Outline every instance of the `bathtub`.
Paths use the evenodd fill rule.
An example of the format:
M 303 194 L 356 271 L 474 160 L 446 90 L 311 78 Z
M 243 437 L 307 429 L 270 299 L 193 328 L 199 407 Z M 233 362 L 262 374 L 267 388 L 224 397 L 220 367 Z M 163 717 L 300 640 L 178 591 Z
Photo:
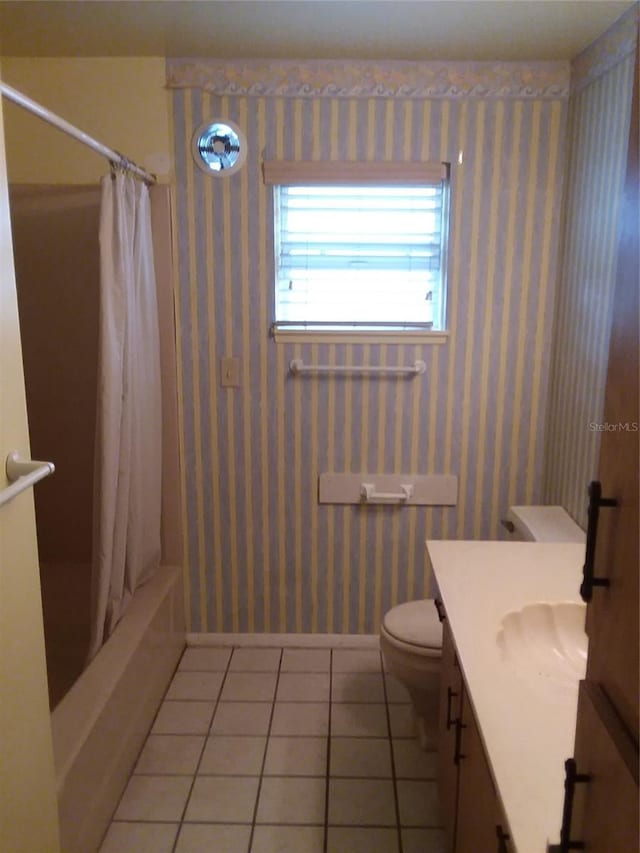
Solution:
M 185 628 L 181 569 L 165 566 L 137 592 L 112 636 L 53 711 L 51 717 L 62 849 L 67 853 L 92 853 L 97 850 L 121 795 L 185 645 Z

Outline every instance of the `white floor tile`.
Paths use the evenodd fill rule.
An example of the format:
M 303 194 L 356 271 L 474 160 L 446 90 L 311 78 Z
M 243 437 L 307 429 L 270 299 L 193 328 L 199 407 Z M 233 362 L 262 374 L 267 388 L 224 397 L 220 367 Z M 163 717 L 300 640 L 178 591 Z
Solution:
M 232 701 L 273 701 L 275 692 L 277 673 L 259 672 L 228 672 L 220 698 L 221 702 Z
M 235 648 L 231 660 L 229 667 L 230 672 L 240 671 L 251 672 L 269 672 L 278 670 L 282 651 L 277 649 Z
M 185 650 L 181 659 L 179 666 L 179 671 L 225 671 L 231 656 L 231 648 L 190 647 Z
M 99 853 L 204 853 L 321 853 L 325 849 L 324 832 L 329 713 L 331 717 L 331 740 L 327 853 L 398 853 L 399 845 L 388 726 L 390 720 L 404 853 L 444 853 L 436 781 L 436 752 L 422 752 L 415 736 L 415 721 L 406 688 L 386 673 L 383 680 L 380 652 L 366 649 L 243 649 L 193 648 L 186 649 Z M 250 852 L 249 848 L 253 816 L 257 815 Z M 333 676 L 328 672 L 333 659 Z
M 373 829 L 358 827 L 329 827 L 327 853 L 398 853 L 399 848 L 397 829 L 393 828 L 386 829 L 377 827 Z
M 397 785 L 397 790 L 401 827 L 436 827 L 440 825 L 440 815 L 437 785 L 435 781 L 414 781 L 398 780 Z
M 381 656 L 378 650 L 365 650 L 333 649 L 332 666 L 334 673 L 343 672 L 351 672 L 360 673 L 373 672 L 377 673 L 381 672 Z
M 185 824 L 181 828 L 175 853 L 204 853 L 209 850 L 213 853 L 248 853 L 251 830 L 251 825 L 197 824 Z
M 185 816 L 185 822 L 252 823 L 259 781 L 258 777 L 198 776 L 195 781 Z
M 388 737 L 388 730 L 386 708 L 383 704 L 347 703 L 334 703 L 331 710 L 331 734 L 337 736 L 370 737 Z
M 188 700 L 217 701 L 224 675 L 220 672 L 200 672 L 178 671 L 174 676 L 165 698 L 169 700 Z
M 335 673 L 332 678 L 332 693 L 331 698 L 333 702 L 346 703 L 384 703 L 385 699 L 382 675 L 377 673 Z
M 112 821 L 98 853 L 172 853 L 173 847 L 179 824 L 155 823 L 113 822 Z
M 446 843 L 444 831 L 439 829 L 410 829 L 402 828 L 403 853 L 446 853 Z
M 328 702 L 330 698 L 330 673 L 280 673 L 276 701 L 281 702 Z
M 269 738 L 264 771 L 264 775 L 275 776 L 326 776 L 327 766 L 327 739 L 319 737 L 273 737 Z
M 255 702 L 227 702 L 218 704 L 211 728 L 211 734 L 220 735 L 266 735 L 269 729 L 272 707 L 271 703 Z
M 202 774 L 259 776 L 261 772 L 267 738 L 263 736 L 210 736 L 207 741 L 198 772 Z
M 271 730 L 271 735 L 293 735 L 324 736 L 328 734 L 329 703 L 277 703 L 274 707 L 274 712 Z
M 251 849 L 251 853 L 323 853 L 324 835 L 324 828 L 320 826 L 266 826 L 262 825 L 255 828 Z
M 194 774 L 205 742 L 205 736 L 189 735 L 149 735 L 136 765 L 134 772 L 148 774 Z
M 280 777 L 265 777 L 262 781 L 256 819 L 256 823 L 281 824 L 320 824 L 324 823 L 326 779 L 322 778 Z
M 115 821 L 180 821 L 192 782 L 192 776 L 151 776 L 135 775 L 130 778 L 114 816 Z
M 389 739 L 365 738 L 331 737 L 330 776 L 372 778 L 390 778 L 392 774 Z
M 212 702 L 186 701 L 164 701 L 159 710 L 152 729 L 152 734 L 207 734 L 216 704 Z
M 393 744 L 395 771 L 397 779 L 435 779 L 437 774 L 437 751 L 426 752 L 421 749 L 417 739 L 394 739 Z
M 393 782 L 389 780 L 341 779 L 332 778 L 329 782 L 329 804 L 328 823 L 333 826 L 347 825 L 356 826 L 396 826 L 396 817 Z
M 331 653 L 329 649 L 284 649 L 282 659 L 281 672 L 304 672 L 308 673 L 317 672 L 330 672 Z

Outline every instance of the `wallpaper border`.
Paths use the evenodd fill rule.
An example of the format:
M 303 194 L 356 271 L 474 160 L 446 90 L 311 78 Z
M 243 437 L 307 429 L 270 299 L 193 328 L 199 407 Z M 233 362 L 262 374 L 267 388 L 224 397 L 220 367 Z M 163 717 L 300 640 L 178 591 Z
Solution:
M 291 97 L 456 99 L 473 98 L 555 99 L 568 97 L 570 85 L 570 63 L 565 61 L 524 63 L 502 62 L 426 62 L 404 61 L 378 62 L 327 60 L 296 61 L 284 60 L 167 59 L 167 88 L 198 88 L 217 95 Z
M 640 18 L 640 3 L 630 9 L 615 23 L 571 62 L 571 95 L 576 94 L 608 72 L 635 51 L 638 37 L 638 25 Z

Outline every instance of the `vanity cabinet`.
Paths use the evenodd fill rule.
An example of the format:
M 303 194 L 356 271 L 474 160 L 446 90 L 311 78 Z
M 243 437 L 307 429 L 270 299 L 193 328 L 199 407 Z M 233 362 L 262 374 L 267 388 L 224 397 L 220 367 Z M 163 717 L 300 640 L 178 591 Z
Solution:
M 465 687 L 457 661 L 451 632 L 446 619 L 443 624 L 442 676 L 440 698 L 439 741 L 439 789 L 448 853 L 494 853 L 509 853 L 510 849 L 508 835 L 468 692 Z

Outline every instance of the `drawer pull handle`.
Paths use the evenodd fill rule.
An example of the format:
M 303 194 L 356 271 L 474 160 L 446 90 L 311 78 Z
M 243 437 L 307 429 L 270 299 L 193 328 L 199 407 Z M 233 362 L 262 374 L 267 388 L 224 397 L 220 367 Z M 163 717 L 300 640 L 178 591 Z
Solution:
M 439 598 L 434 598 L 434 604 L 436 608 L 439 620 L 441 623 L 445 621 L 446 617 L 446 614 L 442 600 Z
M 509 849 L 507 843 L 510 839 L 510 835 L 505 831 L 501 825 L 496 825 L 496 833 L 498 841 L 497 853 L 509 853 Z
M 447 688 L 447 704 L 446 725 L 446 729 L 449 730 L 455 721 L 451 717 L 451 709 L 452 699 L 458 696 L 458 693 L 449 686 Z
M 462 746 L 462 730 L 467 727 L 462 722 L 460 718 L 455 720 L 456 733 L 455 731 L 455 741 L 454 764 L 459 767 L 460 761 L 466 756 L 461 752 Z
M 574 758 L 570 758 L 565 761 L 564 803 L 563 807 L 562 824 L 560 834 L 560 838 L 559 853 L 570 853 L 570 851 L 585 849 L 585 843 L 581 841 L 574 841 L 570 839 L 573 804 L 576 784 L 589 782 L 591 778 L 589 774 L 581 774 L 577 772 L 577 766 Z
M 579 590 L 583 601 L 587 602 L 591 601 L 594 586 L 608 587 L 610 583 L 608 579 L 594 576 L 594 567 L 599 511 L 600 507 L 617 507 L 617 500 L 612 498 L 603 498 L 600 481 L 592 481 L 588 487 L 589 500 L 585 560 L 583 568 L 583 580 Z

